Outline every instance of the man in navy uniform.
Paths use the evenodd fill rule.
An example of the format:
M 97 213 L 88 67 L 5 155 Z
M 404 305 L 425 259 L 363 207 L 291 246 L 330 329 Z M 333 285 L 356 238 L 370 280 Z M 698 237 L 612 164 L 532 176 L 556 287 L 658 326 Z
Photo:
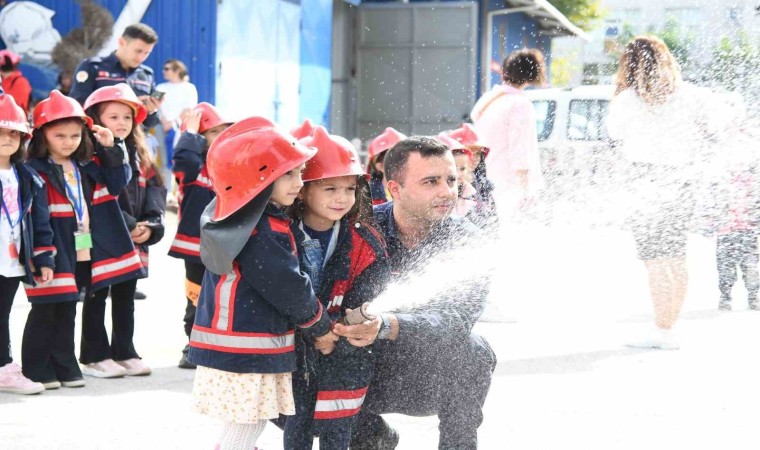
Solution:
M 449 290 L 429 305 L 421 305 L 404 312 L 382 314 L 377 319 L 357 325 L 335 325 L 334 332 L 356 346 L 374 345 L 373 352 L 376 356 L 375 373 L 358 419 L 350 446 L 352 450 L 393 450 L 397 445 L 400 437 L 379 415 L 389 413 L 417 416 L 437 415 L 439 419 L 439 449 L 477 450 L 477 430 L 483 419 L 482 409 L 496 364 L 496 357 L 486 340 L 471 330 L 483 310 L 490 284 L 488 272 L 484 270 L 483 277 Z M 384 162 L 385 174 L 393 201 L 374 207 L 375 220 L 386 243 L 392 269 L 399 277 L 420 272 L 428 264 L 449 257 L 445 252 L 480 241 L 480 232 L 471 222 L 449 216 L 457 199 L 457 172 L 454 158 L 449 148 L 432 138 L 409 137 L 387 151 Z
M 151 96 L 155 90 L 155 78 L 153 70 L 149 67 L 143 64 L 150 54 L 158 40 L 158 35 L 150 26 L 143 24 L 135 24 L 127 27 L 118 41 L 118 49 L 106 57 L 93 57 L 81 62 L 75 71 L 73 83 L 69 95 L 82 104 L 93 91 L 101 87 L 124 83 L 129 84 L 148 110 L 149 114 L 147 118 L 143 123 L 144 127 L 149 129 L 159 124 L 158 109 L 161 103 L 159 99 Z

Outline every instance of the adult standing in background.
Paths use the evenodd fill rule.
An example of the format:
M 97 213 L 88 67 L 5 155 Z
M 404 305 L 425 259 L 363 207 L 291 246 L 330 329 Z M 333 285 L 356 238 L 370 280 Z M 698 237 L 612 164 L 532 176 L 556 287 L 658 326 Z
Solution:
M 160 159 L 169 175 L 172 167 L 173 149 L 179 137 L 179 130 L 183 118 L 183 114 L 195 107 L 198 102 L 198 95 L 196 87 L 190 82 L 186 65 L 178 59 L 169 59 L 164 63 L 162 73 L 166 82 L 160 83 L 155 90 L 165 93 L 159 113 L 164 138 L 162 143 L 165 150 Z M 171 176 L 164 177 L 170 184 L 166 187 L 171 187 Z
M 655 326 L 651 332 L 629 342 L 629 346 L 644 348 L 675 349 L 679 347 L 679 343 L 672 331 L 686 296 L 688 277 L 686 262 L 687 229 L 693 212 L 695 199 L 691 189 L 698 178 L 699 165 L 706 161 L 709 136 L 721 127 L 720 108 L 706 103 L 710 96 L 709 91 L 692 86 L 683 81 L 678 64 L 664 42 L 654 36 L 638 36 L 628 43 L 621 57 L 616 80 L 616 92 L 610 104 L 607 125 L 610 137 L 620 142 L 621 153 L 631 162 L 636 178 L 631 188 L 635 196 L 631 208 L 634 212 L 630 220 L 639 257 L 646 265 L 651 298 L 654 306 Z
M 18 65 L 21 60 L 20 56 L 6 49 L 0 51 L 0 76 L 2 79 L 2 91 L 13 97 L 17 105 L 21 107 L 25 113 L 28 113 L 32 89 L 28 80 L 18 69 Z
M 500 224 L 504 225 L 514 221 L 528 201 L 535 196 L 543 185 L 543 177 L 541 171 L 535 111 L 531 101 L 524 93 L 524 89 L 530 86 L 543 86 L 546 81 L 544 57 L 538 49 L 523 49 L 511 53 L 504 61 L 502 67 L 503 83 L 494 87 L 477 101 L 471 113 L 475 128 L 478 134 L 489 148 L 490 152 L 486 158 L 486 171 L 494 186 L 493 195 Z
M 150 54 L 158 40 L 158 35 L 150 26 L 143 24 L 134 24 L 125 28 L 124 32 L 118 40 L 118 49 L 106 57 L 95 57 L 89 58 L 80 63 L 74 73 L 74 81 L 69 95 L 82 104 L 92 92 L 101 87 L 123 83 L 127 83 L 146 107 L 149 113 L 142 125 L 147 129 L 152 128 L 159 124 L 158 110 L 161 105 L 161 100 L 150 95 L 155 92 L 155 77 L 152 68 L 143 64 Z
M 187 68 L 183 62 L 177 59 L 169 59 L 164 63 L 162 72 L 165 82 L 159 84 L 155 90 L 165 92 L 164 101 L 159 110 L 160 118 L 166 132 L 173 128 L 178 129 L 181 121 L 181 114 L 187 110 L 194 108 L 198 102 L 198 93 L 196 88 L 189 80 Z

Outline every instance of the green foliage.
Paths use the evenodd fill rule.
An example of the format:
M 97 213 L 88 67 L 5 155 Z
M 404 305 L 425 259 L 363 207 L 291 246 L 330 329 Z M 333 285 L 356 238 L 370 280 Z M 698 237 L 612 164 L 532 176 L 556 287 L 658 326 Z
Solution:
M 580 72 L 580 66 L 577 53 L 572 53 L 574 54 L 563 56 L 556 56 L 551 59 L 551 78 L 550 82 L 552 87 L 566 87 L 570 85 L 574 72 Z
M 741 32 L 735 39 L 723 37 L 713 52 L 713 59 L 709 70 L 712 80 L 717 84 L 731 91 L 737 90 L 742 91 L 756 84 L 755 73 L 760 62 L 760 50 L 756 44 L 752 42 L 745 32 Z
M 601 0 L 550 0 L 550 3 L 568 18 L 573 24 L 586 31 L 596 28 L 601 22 L 601 20 L 605 13 L 601 5 Z

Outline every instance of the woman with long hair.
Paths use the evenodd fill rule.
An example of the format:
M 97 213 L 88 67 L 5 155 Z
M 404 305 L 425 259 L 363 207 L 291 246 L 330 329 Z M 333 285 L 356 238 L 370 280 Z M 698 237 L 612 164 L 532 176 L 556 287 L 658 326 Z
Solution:
M 655 328 L 648 334 L 628 343 L 629 346 L 644 348 L 677 349 L 680 344 L 672 331 L 681 310 L 687 292 L 688 276 L 686 261 L 687 230 L 694 208 L 693 185 L 701 164 L 706 160 L 709 136 L 719 122 L 708 117 L 711 112 L 707 105 L 709 92 L 684 82 L 677 62 L 663 41 L 653 36 L 638 36 L 628 43 L 621 57 L 616 80 L 616 92 L 611 102 L 607 123 L 610 137 L 619 142 L 622 154 L 632 165 L 634 203 L 630 223 L 636 243 L 638 257 L 643 260 L 647 270 L 650 293 L 654 309 Z

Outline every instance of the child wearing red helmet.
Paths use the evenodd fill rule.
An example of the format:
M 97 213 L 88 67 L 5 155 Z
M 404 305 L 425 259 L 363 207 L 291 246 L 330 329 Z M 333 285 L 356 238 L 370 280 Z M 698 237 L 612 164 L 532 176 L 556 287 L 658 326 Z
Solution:
M 83 374 L 100 378 L 113 378 L 125 376 L 149 375 L 152 371 L 140 358 L 133 344 L 134 326 L 134 304 L 137 279 L 148 277 L 148 247 L 160 241 L 164 232 L 162 220 L 166 205 L 166 190 L 151 156 L 140 124 L 147 118 L 147 111 L 130 87 L 123 83 L 96 89 L 85 101 L 84 108 L 95 124 L 105 126 L 126 145 L 132 179 L 118 197 L 119 205 L 132 241 L 138 252 L 143 269 L 133 277 L 92 292 L 86 295 L 82 311 L 82 330 L 80 356 Z M 110 343 L 105 325 L 105 308 L 109 290 L 111 299 L 112 335 Z
M 302 186 L 301 173 L 305 162 L 314 155 L 315 151 L 298 143 L 293 136 L 279 130 L 265 118 L 252 117 L 241 121 L 223 131 L 208 151 L 206 166 L 216 195 L 201 216 L 201 258 L 206 268 L 190 340 L 189 361 L 197 365 L 193 390 L 195 408 L 201 413 L 223 421 L 221 448 L 252 448 L 269 420 L 294 413 L 291 373 L 296 369 L 294 326 L 318 342 L 324 352 L 330 352 L 337 338 L 331 330 L 331 323 L 314 293 L 308 277 L 300 271 L 295 242 L 284 208 L 292 204 Z
M 497 220 L 495 206 L 492 193 L 494 184 L 487 178 L 485 160 L 489 153 L 489 149 L 470 124 L 465 123 L 460 128 L 447 132 L 448 136 L 470 151 L 470 158 L 471 177 L 470 182 L 475 192 L 471 197 L 475 202 L 475 207 L 468 210 L 468 219 L 477 225 L 483 227 L 495 227 Z M 459 156 L 458 161 L 464 157 Z
M 32 305 L 27 321 L 22 346 L 23 373 L 32 380 L 41 382 L 49 389 L 84 386 L 84 380 L 74 352 L 74 325 L 79 291 L 84 288 L 96 291 L 137 276 L 142 268 L 139 257 L 130 238 L 116 198 L 129 181 L 130 173 L 125 151 L 120 140 L 115 141 L 112 132 L 106 128 L 93 124 L 78 102 L 54 90 L 49 97 L 38 104 L 34 111 L 34 131 L 28 150 L 28 164 L 38 172 L 45 182 L 56 252 L 54 280 L 44 286 L 26 286 L 26 293 Z
M 53 248 L 53 233 L 50 227 L 47 201 L 43 181 L 34 169 L 22 163 L 24 155 L 24 143 L 31 135 L 27 124 L 26 115 L 10 95 L 0 95 L 0 193 L 0 284 L 0 392 L 23 394 L 34 394 L 46 390 L 41 383 L 31 381 L 22 374 L 21 367 L 14 363 L 10 350 L 10 340 L 9 319 L 14 297 L 22 280 L 29 284 L 43 286 L 53 278 L 55 246 Z
M 371 175 L 370 186 L 373 206 L 385 203 L 392 199 L 386 188 L 383 163 L 386 152 L 397 143 L 407 138 L 405 135 L 391 127 L 387 127 L 384 132 L 372 140 L 368 148 L 368 158 L 367 173 Z
M 179 215 L 179 222 L 176 235 L 168 255 L 184 260 L 185 270 L 185 287 L 186 303 L 184 317 L 184 331 L 189 340 L 195 316 L 197 303 L 205 270 L 200 258 L 200 218 L 203 211 L 215 195 L 210 181 L 206 164 L 207 151 L 222 131 L 231 125 L 230 121 L 225 119 L 213 105 L 202 101 L 186 115 L 181 128 L 183 132 L 174 149 L 172 170 L 178 185 Z M 189 343 L 182 351 L 179 368 L 194 369 L 195 365 L 189 362 L 187 358 Z
M 390 266 L 383 242 L 375 228 L 366 176 L 353 146 L 342 137 L 331 135 L 319 125 L 310 136 L 300 141 L 305 146 L 318 148 L 317 154 L 307 162 L 303 177 L 305 184 L 292 208 L 294 219 L 291 229 L 295 235 L 301 267 L 309 276 L 319 299 L 333 321 L 342 320 L 348 308 L 355 309 L 372 300 L 383 290 L 390 276 Z M 347 449 L 354 425 L 372 376 L 372 347 L 356 347 L 343 340 L 339 341 L 334 352 L 329 355 L 320 355 L 313 341 L 300 332 L 295 337 L 298 368 L 294 376 L 293 385 L 296 402 L 296 414 L 287 418 L 284 437 L 286 449 L 311 449 L 314 434 L 319 436 L 321 449 Z

